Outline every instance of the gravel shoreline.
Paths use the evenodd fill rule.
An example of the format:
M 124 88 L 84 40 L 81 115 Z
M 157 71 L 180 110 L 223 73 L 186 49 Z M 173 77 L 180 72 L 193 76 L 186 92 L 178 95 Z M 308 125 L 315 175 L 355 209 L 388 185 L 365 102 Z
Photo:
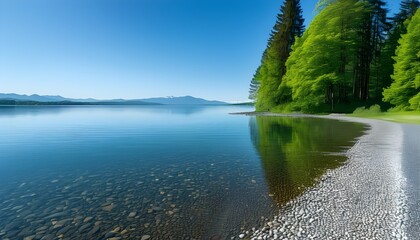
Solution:
M 375 120 L 347 117 L 340 115 L 316 116 L 295 114 L 289 115 L 266 113 L 259 114 L 249 113 L 241 113 L 248 115 L 300 117 L 305 116 L 326 118 L 357 122 L 368 124 L 370 128 L 347 153 L 348 161 L 344 166 L 327 172 L 322 178 L 318 185 L 305 191 L 301 196 L 282 207 L 279 214 L 263 228 L 246 231 L 240 234 L 238 238 L 249 239 L 420 239 L 419 230 L 407 231 L 407 226 L 420 219 L 408 219 L 408 203 L 406 191 L 406 179 L 402 170 L 403 136 L 404 132 L 401 124 Z

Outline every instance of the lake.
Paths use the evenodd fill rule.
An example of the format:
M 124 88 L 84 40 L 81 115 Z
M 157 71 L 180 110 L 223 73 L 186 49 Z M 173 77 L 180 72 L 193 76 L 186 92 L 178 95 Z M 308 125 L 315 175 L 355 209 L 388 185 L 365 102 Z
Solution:
M 278 213 L 280 207 L 298 196 L 307 188 L 314 185 L 326 171 L 342 165 L 346 160 L 345 153 L 363 133 L 365 126 L 361 124 L 327 119 L 294 117 L 260 117 L 228 114 L 234 112 L 253 111 L 251 107 L 239 106 L 33 106 L 29 107 L 0 107 L 0 239 L 20 239 L 31 236 L 35 239 L 54 239 L 59 236 L 63 239 L 99 239 L 115 237 L 127 238 L 176 239 L 222 239 L 237 235 L 243 229 L 258 227 Z

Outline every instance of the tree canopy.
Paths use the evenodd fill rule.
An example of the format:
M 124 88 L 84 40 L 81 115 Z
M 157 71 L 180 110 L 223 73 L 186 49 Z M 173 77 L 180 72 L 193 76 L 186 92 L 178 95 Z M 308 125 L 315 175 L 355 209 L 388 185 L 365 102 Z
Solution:
M 397 49 L 394 59 L 396 62 L 394 66 L 394 73 L 392 76 L 393 82 L 390 87 L 384 90 L 384 100 L 387 101 L 396 106 L 397 109 L 405 110 L 409 109 L 414 110 L 420 110 L 420 31 L 420 12 L 418 9 L 417 11 L 411 20 L 406 20 L 407 29 L 407 33 L 403 35 L 399 42 L 400 46 Z
M 302 38 L 298 38 L 293 48 L 293 52 L 286 64 L 287 68 L 287 72 L 284 78 L 285 84 L 282 84 L 281 88 L 290 88 L 292 93 L 293 105 L 293 110 L 298 110 L 306 112 L 316 111 L 323 103 L 330 103 L 333 109 L 334 100 L 343 102 L 347 101 L 352 91 L 352 78 L 351 74 L 357 49 L 360 44 L 360 40 L 357 36 L 366 12 L 365 3 L 354 0 L 338 0 L 328 6 L 317 15 Z
M 249 91 L 249 96 L 248 98 L 255 101 L 257 99 L 257 95 L 260 84 L 260 71 L 261 67 L 258 67 L 251 81 Z
M 353 111 L 356 107 L 377 104 L 387 108 L 393 104 L 397 109 L 412 110 L 419 110 L 419 73 L 418 59 L 420 54 L 418 49 L 419 35 L 418 17 L 416 12 L 420 5 L 419 0 L 402 0 L 399 13 L 389 19 L 385 0 L 319 0 L 315 10 L 317 14 L 308 28 L 302 35 L 303 23 L 299 1 L 285 0 L 272 32 L 262 59 L 251 83 L 250 98 L 257 96 L 256 107 L 257 111 L 268 111 L 336 112 L 338 108 Z
M 259 68 L 258 75 L 260 84 L 257 96 L 257 109 L 265 109 L 266 110 L 274 107 L 284 100 L 278 90 L 282 78 L 286 71 L 285 64 L 290 54 L 291 48 L 295 41 L 295 36 L 301 36 L 304 30 L 302 12 L 300 4 L 300 0 L 285 0 L 272 31 L 269 41 Z

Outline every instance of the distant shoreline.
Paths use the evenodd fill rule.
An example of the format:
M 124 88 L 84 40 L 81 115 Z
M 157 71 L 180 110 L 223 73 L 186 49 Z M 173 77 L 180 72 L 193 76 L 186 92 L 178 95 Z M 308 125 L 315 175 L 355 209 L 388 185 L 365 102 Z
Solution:
M 0 100 L 0 106 L 249 106 L 245 104 L 228 104 L 230 103 L 222 104 L 164 104 L 158 103 L 136 102 L 66 102 L 41 102 L 23 101 L 9 102 Z
M 73 102 L 69 101 L 57 102 L 46 102 L 28 101 L 0 100 L 0 106 L 80 106 L 84 106 L 89 105 L 87 106 L 104 105 L 162 105 L 164 104 L 152 103 L 140 103 L 120 102 L 122 103 L 116 102 Z
M 31 95 L 23 95 L 12 93 L 0 93 L 0 105 L 26 105 L 30 106 L 35 105 L 232 105 L 230 103 L 214 100 L 206 100 L 206 99 L 189 96 L 169 97 L 160 97 L 137 99 L 104 99 L 100 100 L 92 98 L 79 99 L 73 98 L 68 98 L 57 95 L 39 95 L 35 94 Z M 252 104 L 251 102 L 245 102 L 243 103 L 238 103 L 235 105 Z

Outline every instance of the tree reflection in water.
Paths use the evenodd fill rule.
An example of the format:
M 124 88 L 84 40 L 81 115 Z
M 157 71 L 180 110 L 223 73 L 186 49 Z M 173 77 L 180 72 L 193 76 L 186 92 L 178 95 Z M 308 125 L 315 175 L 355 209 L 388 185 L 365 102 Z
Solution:
M 277 117 L 258 116 L 250 118 L 249 124 L 252 141 L 261 159 L 262 166 L 270 193 L 273 199 L 278 205 L 282 205 L 301 194 L 306 188 L 311 186 L 317 182 L 317 179 L 325 173 L 327 169 L 332 169 L 341 166 L 346 160 L 345 152 L 353 145 L 357 138 L 361 136 L 366 127 L 363 124 L 319 118 L 297 117 Z

